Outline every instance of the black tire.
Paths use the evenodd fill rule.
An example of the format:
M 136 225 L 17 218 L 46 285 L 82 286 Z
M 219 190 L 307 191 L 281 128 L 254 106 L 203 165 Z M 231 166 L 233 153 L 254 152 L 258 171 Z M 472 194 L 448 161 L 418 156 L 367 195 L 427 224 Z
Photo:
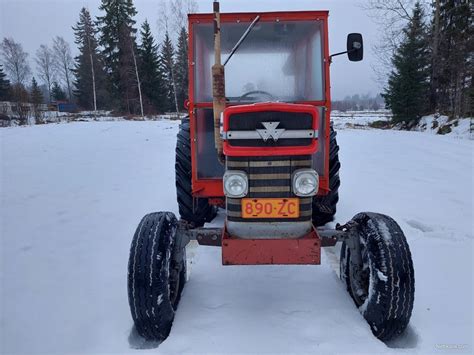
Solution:
M 339 149 L 336 137 L 337 133 L 334 129 L 331 123 L 330 132 L 330 144 L 329 161 L 329 184 L 330 192 L 324 196 L 316 196 L 313 198 L 312 209 L 312 221 L 315 226 L 322 226 L 329 222 L 333 221 L 336 213 L 336 207 L 339 200 L 338 190 L 340 185 L 339 171 L 341 166 L 338 155 Z
M 192 172 L 191 157 L 190 132 L 190 127 L 189 118 L 184 118 L 179 128 L 179 132 L 177 137 L 176 154 L 176 161 L 175 165 L 176 177 L 177 201 L 181 218 L 195 227 L 202 227 L 204 223 L 209 222 L 216 216 L 217 208 L 209 204 L 207 199 L 197 198 L 193 198 L 192 193 L 192 187 L 191 176 Z
M 179 248 L 175 242 L 177 220 L 173 213 L 167 212 L 147 214 L 141 221 L 137 228 L 132 241 L 128 266 L 128 296 L 131 313 L 137 332 L 147 340 L 162 341 L 169 335 L 174 317 L 186 279 L 186 260 L 184 247 Z
M 357 265 L 351 261 L 351 252 L 355 251 L 349 247 L 349 242 L 342 243 L 340 262 L 340 276 L 354 302 L 370 326 L 374 335 L 382 341 L 387 341 L 395 338 L 404 332 L 409 323 L 413 308 L 415 285 L 413 264 L 409 247 L 403 232 L 397 223 L 391 218 L 382 214 L 370 213 L 359 213 L 351 221 L 350 231 L 355 238 L 359 237 L 362 265 Z

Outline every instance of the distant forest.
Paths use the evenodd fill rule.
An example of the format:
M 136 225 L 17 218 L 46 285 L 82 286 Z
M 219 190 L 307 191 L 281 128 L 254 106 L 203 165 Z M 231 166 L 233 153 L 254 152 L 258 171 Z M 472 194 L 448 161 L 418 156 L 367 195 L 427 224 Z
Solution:
M 337 110 L 342 112 L 349 111 L 372 111 L 379 110 L 385 108 L 385 103 L 383 98 L 380 94 L 375 96 L 371 96 L 370 94 L 358 95 L 360 94 L 356 94 L 351 96 L 347 96 L 342 100 L 336 100 L 332 101 L 331 106 L 331 110 Z
M 112 110 L 131 115 L 141 115 L 183 110 L 188 88 L 188 70 L 187 13 L 197 11 L 197 6 L 194 0 L 163 0 L 158 4 L 160 37 L 159 41 L 153 36 L 150 24 L 147 20 L 139 26 L 134 19 L 137 13 L 132 0 L 102 0 L 99 7 L 100 15 L 94 19 L 87 8 L 83 8 L 78 15 L 78 20 L 72 27 L 75 37 L 75 41 L 79 54 L 73 59 L 70 43 L 60 36 L 53 38 L 51 43 L 40 45 L 33 58 L 36 76 L 32 76 L 29 58 L 29 54 L 24 51 L 22 45 L 11 38 L 4 38 L 0 44 L 0 53 L 2 61 L 0 68 L 0 101 L 29 102 L 37 105 L 61 101 L 75 102 L 82 110 Z

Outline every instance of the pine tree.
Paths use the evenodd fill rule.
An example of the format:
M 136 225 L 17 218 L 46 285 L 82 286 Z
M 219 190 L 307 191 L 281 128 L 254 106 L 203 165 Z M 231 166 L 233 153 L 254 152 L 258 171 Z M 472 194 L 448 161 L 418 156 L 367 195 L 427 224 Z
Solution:
M 139 106 L 139 98 L 137 81 L 135 73 L 134 52 L 136 50 L 135 37 L 136 30 L 134 27 L 136 21 L 132 19 L 137 13 L 132 0 L 103 0 L 99 9 L 105 12 L 104 16 L 98 17 L 98 23 L 100 32 L 99 43 L 103 49 L 102 54 L 108 79 L 108 87 L 111 97 L 119 98 L 118 104 L 122 110 L 126 110 L 129 114 L 138 112 Z
M 53 100 L 58 101 L 65 101 L 67 98 L 67 96 L 65 92 L 58 83 L 59 82 L 53 82 L 52 89 L 52 96 Z
M 389 77 L 388 84 L 383 95 L 387 106 L 392 110 L 394 122 L 403 122 L 407 124 L 411 124 L 419 119 L 423 114 L 427 113 L 429 92 L 429 46 L 425 26 L 423 23 L 423 11 L 419 1 L 415 5 L 412 18 L 404 30 L 404 37 L 392 60 L 394 68 Z
M 158 47 L 155 43 L 148 21 L 145 21 L 142 26 L 141 33 L 141 44 L 139 48 L 140 69 L 143 94 L 145 98 L 145 106 L 147 112 L 164 112 L 166 101 L 163 84 L 163 79 L 159 64 Z
M 37 123 L 41 123 L 42 121 L 40 106 L 43 102 L 44 98 L 41 90 L 35 78 L 33 76 L 30 92 L 30 98 L 31 102 L 33 105 L 33 111 L 36 122 Z
M 189 80 L 188 75 L 188 42 L 187 33 L 185 27 L 182 27 L 178 39 L 176 65 L 175 76 L 176 74 L 176 88 L 178 104 L 180 109 L 184 109 L 184 103 L 187 98 L 188 100 L 188 84 Z
M 164 105 L 166 111 L 170 112 L 178 110 L 177 103 L 176 90 L 176 86 L 174 70 L 174 48 L 168 33 L 166 33 L 165 38 L 161 47 L 160 61 L 160 65 L 163 75 L 165 92 L 166 102 L 165 107 Z
M 3 70 L 3 66 L 1 64 L 0 66 L 0 101 L 6 101 L 9 99 L 10 93 L 10 83 L 8 79 L 7 80 L 6 75 Z
M 33 77 L 30 91 L 30 97 L 31 101 L 34 105 L 38 105 L 42 104 L 44 99 L 43 96 L 42 91 L 37 82 L 35 78 L 36 77 Z
M 437 27 L 433 25 L 433 39 L 439 42 L 432 45 L 437 48 L 437 56 L 432 60 L 437 62 L 436 91 L 437 104 L 436 108 L 452 117 L 460 117 L 472 112 L 471 100 L 472 80 L 474 68 L 474 63 L 472 57 L 474 46 L 474 32 L 472 24 L 472 8 L 467 0 L 439 0 L 435 2 L 435 20 L 438 15 L 438 23 Z
M 74 83 L 75 87 L 74 94 L 77 99 L 78 104 L 83 108 L 90 110 L 94 110 L 98 107 L 105 108 L 109 108 L 109 100 L 106 85 L 106 74 L 105 76 L 103 61 L 99 52 L 96 36 L 97 30 L 89 12 L 86 8 L 82 8 L 78 22 L 73 28 L 75 36 L 75 42 L 78 46 L 80 54 L 75 57 L 75 67 L 73 71 L 75 75 L 75 79 Z

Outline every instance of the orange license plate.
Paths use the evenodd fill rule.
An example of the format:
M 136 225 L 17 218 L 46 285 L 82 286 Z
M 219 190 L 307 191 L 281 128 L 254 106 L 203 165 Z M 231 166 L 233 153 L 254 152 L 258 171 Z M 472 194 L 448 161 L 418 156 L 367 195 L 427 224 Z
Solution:
M 241 200 L 242 214 L 242 218 L 299 218 L 299 198 L 271 198 L 253 199 L 245 198 Z

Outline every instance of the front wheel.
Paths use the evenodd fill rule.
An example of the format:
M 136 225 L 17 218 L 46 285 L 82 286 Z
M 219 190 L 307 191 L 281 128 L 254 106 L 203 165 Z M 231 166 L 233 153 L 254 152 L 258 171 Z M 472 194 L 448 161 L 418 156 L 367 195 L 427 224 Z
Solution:
M 340 276 L 354 302 L 370 326 L 374 335 L 382 341 L 388 341 L 400 335 L 407 328 L 413 308 L 415 287 L 414 270 L 410 250 L 405 236 L 398 224 L 391 218 L 382 214 L 370 213 L 359 213 L 344 228 L 350 237 L 342 244 L 340 262 Z
M 146 215 L 139 224 L 133 238 L 131 246 L 128 267 L 128 296 L 131 313 L 137 332 L 147 340 L 162 341 L 169 335 L 174 317 L 186 279 L 186 259 L 185 248 L 176 240 L 177 220 L 173 213 L 167 212 L 159 212 Z

